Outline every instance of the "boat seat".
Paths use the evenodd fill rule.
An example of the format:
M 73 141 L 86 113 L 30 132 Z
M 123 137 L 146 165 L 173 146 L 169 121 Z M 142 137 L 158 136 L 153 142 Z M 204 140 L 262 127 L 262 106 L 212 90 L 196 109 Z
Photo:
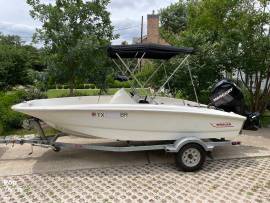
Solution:
M 112 104 L 136 104 L 135 100 L 126 92 L 124 88 L 122 88 L 116 92 L 113 97 L 110 101 L 109 103 Z

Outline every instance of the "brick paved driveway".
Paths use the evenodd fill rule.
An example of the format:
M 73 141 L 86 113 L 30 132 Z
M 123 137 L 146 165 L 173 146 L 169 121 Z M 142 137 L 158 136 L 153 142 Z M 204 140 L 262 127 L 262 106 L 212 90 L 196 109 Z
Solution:
M 263 158 L 253 158 L 211 161 L 207 161 L 203 170 L 195 173 L 185 173 L 177 170 L 173 164 L 154 164 L 93 169 L 87 169 L 68 171 L 49 173 L 14 176 L 0 177 L 0 202 L 206 202 L 270 202 L 270 157 Z

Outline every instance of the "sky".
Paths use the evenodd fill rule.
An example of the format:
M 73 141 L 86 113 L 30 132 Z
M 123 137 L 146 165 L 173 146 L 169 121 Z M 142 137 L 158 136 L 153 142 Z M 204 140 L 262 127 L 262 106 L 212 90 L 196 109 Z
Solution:
M 144 16 L 144 33 L 146 33 L 146 18 L 147 14 L 151 14 L 154 9 L 156 13 L 160 9 L 165 7 L 173 3 L 178 1 L 176 0 L 111 0 L 111 2 L 107 8 L 111 15 L 111 21 L 115 28 L 115 33 L 120 34 L 120 38 L 113 41 L 113 44 L 118 44 L 124 41 L 132 42 L 132 38 L 140 36 L 140 32 L 141 16 Z M 30 7 L 26 4 L 26 0 L 0 0 L 0 33 L 6 34 L 19 35 L 26 43 L 30 43 L 32 38 L 32 34 L 34 33 L 36 28 L 40 26 L 39 22 L 32 19 L 29 14 Z M 55 0 L 44 0 L 42 2 L 52 2 Z

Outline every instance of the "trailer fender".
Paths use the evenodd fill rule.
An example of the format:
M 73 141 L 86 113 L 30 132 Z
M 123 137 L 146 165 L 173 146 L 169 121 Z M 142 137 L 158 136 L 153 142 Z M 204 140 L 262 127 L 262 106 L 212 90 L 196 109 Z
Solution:
M 165 147 L 165 151 L 168 152 L 177 153 L 183 146 L 187 144 L 194 143 L 199 145 L 202 146 L 205 151 L 208 152 L 213 150 L 215 146 L 214 145 L 210 145 L 200 139 L 196 137 L 184 137 L 182 138 L 177 140 L 171 145 Z

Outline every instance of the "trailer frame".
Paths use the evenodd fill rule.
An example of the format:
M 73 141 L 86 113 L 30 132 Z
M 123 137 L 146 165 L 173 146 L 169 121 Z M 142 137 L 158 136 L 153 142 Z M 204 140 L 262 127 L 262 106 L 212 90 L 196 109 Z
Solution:
M 42 126 L 40 120 L 36 118 L 26 120 L 23 125 L 25 129 L 30 129 L 34 128 L 39 136 L 31 138 L 15 138 L 11 137 L 0 139 L 0 144 L 21 144 L 19 145 L 27 144 L 44 148 L 49 148 L 57 152 L 63 149 L 83 149 L 100 151 L 119 152 L 149 151 L 158 150 L 163 150 L 169 153 L 176 153 L 176 163 L 178 166 L 183 164 L 181 159 L 177 161 L 177 156 L 182 153 L 183 148 L 187 148 L 187 146 L 191 146 L 199 151 L 203 160 L 200 166 L 193 168 L 180 166 L 180 168 L 186 171 L 193 171 L 197 170 L 201 168 L 205 158 L 205 154 L 211 157 L 211 153 L 215 147 L 221 146 L 232 145 L 239 145 L 241 142 L 234 142 L 223 139 L 200 139 L 196 137 L 183 137 L 174 141 L 146 142 L 132 142 L 128 141 L 124 142 L 122 141 L 123 146 L 117 146 L 111 145 L 120 141 L 118 141 L 108 144 L 104 144 L 100 143 L 96 144 L 79 144 L 73 143 L 57 142 L 57 139 L 64 136 L 68 136 L 64 133 L 60 132 L 50 136 L 46 136 Z M 192 152 L 195 153 L 195 151 Z

